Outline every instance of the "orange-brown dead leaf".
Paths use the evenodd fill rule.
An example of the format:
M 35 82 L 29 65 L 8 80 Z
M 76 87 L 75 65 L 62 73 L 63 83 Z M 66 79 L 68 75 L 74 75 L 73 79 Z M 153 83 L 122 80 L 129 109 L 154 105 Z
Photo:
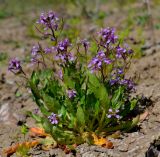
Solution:
M 149 114 L 149 112 L 147 108 L 144 113 L 140 114 L 140 122 L 144 121 L 148 116 Z
M 18 143 L 15 145 L 8 148 L 4 150 L 4 155 L 5 153 L 8 157 L 9 156 L 13 154 L 17 151 L 19 147 L 23 146 L 27 148 L 31 148 L 39 144 L 39 141 L 35 140 L 34 141 L 19 143 Z
M 15 144 L 17 145 L 12 146 L 9 148 L 4 150 L 4 155 L 5 153 L 8 157 L 9 156 L 15 153 L 17 150 L 19 146 L 19 144 Z
M 102 138 L 98 138 L 93 132 L 92 136 L 94 139 L 94 144 L 100 146 L 111 149 L 113 148 L 113 143 L 109 141 L 105 138 L 101 137 Z
M 40 128 L 36 128 L 32 127 L 34 128 L 30 128 L 30 136 L 37 136 L 42 137 L 51 136 L 49 134 L 45 133 L 44 129 Z

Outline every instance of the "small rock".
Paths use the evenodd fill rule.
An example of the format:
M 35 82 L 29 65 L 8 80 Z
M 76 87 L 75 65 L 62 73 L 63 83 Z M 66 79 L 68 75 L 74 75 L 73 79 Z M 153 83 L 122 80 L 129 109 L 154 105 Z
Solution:
M 122 152 L 127 152 L 128 151 L 128 147 L 129 147 L 126 143 L 122 143 L 119 147 L 118 145 L 118 150 Z

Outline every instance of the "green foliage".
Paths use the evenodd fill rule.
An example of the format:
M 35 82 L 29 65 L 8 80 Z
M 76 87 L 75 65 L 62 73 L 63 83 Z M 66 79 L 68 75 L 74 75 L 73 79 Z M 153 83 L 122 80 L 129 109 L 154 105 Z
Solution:
M 46 132 L 50 133 L 53 137 L 58 143 L 67 144 L 79 143 L 83 142 L 89 138 L 82 139 L 85 132 L 95 132 L 99 133 L 106 130 L 109 131 L 115 131 L 120 128 L 122 130 L 130 130 L 134 125 L 132 120 L 127 121 L 122 119 L 121 121 L 115 119 L 113 120 L 105 118 L 107 113 L 108 113 L 108 109 L 111 108 L 114 110 L 125 108 L 121 113 L 121 116 L 127 118 L 128 113 L 130 113 L 135 107 L 137 103 L 137 99 L 126 101 L 128 98 L 125 87 L 121 86 L 111 91 L 110 87 L 100 82 L 99 78 L 89 72 L 84 72 L 84 68 L 75 71 L 75 66 L 69 64 L 69 67 L 64 67 L 64 82 L 60 82 L 54 78 L 54 74 L 51 69 L 49 70 L 42 70 L 33 72 L 30 87 L 32 91 L 35 100 L 38 106 L 39 106 L 44 117 L 40 117 L 32 113 L 32 117 L 39 123 L 41 123 Z M 45 117 L 50 115 L 52 112 L 57 113 L 59 122 L 57 125 L 52 125 Z M 69 99 L 66 94 L 66 90 L 69 89 L 76 89 L 77 93 L 77 97 L 73 99 Z
M 29 149 L 29 148 L 24 145 L 20 145 L 22 146 L 19 146 L 16 152 L 16 155 L 19 157 L 28 157 Z
M 28 132 L 28 127 L 26 125 L 22 125 L 21 128 L 21 133 L 25 136 Z

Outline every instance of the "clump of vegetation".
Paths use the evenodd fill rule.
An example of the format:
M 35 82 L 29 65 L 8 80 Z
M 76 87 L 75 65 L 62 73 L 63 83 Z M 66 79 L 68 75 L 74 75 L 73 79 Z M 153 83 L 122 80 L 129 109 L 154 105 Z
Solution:
M 20 61 L 16 58 L 15 58 L 10 61 L 8 69 L 15 74 L 25 78 L 27 87 L 31 90 L 34 99 L 41 113 L 42 114 L 30 112 L 30 115 L 42 126 L 46 133 L 50 134 L 58 144 L 63 144 L 67 145 L 74 144 L 80 144 L 85 142 L 92 144 L 94 139 L 92 135 L 93 133 L 99 136 L 105 136 L 108 134 L 118 130 L 127 131 L 133 128 L 139 122 L 139 116 L 134 117 L 132 113 L 138 101 L 138 98 L 131 98 L 130 93 L 135 91 L 135 85 L 133 81 L 125 76 L 130 64 L 130 62 L 134 52 L 125 44 L 118 40 L 118 36 L 116 36 L 114 28 L 103 28 L 97 33 L 97 37 L 93 39 L 92 43 L 85 39 L 72 43 L 70 42 L 68 38 L 62 39 L 61 34 L 64 23 L 63 19 L 58 18 L 54 12 L 50 11 L 50 12 L 41 14 L 40 18 L 37 22 L 37 30 L 47 39 L 51 39 L 51 47 L 43 48 L 40 43 L 32 47 L 31 56 L 31 61 L 36 65 L 31 75 L 25 73 Z M 96 52 L 92 53 L 93 47 L 96 48 Z

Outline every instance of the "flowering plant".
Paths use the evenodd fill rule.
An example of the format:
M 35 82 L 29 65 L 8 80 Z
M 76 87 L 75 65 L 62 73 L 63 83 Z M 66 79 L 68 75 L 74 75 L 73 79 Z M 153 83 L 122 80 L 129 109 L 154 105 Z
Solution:
M 92 43 L 89 43 L 86 39 L 79 41 L 74 45 L 66 38 L 61 40 L 61 34 L 60 34 L 63 23 L 54 12 L 51 11 L 47 13 L 42 13 L 38 22 L 39 27 L 36 28 L 47 38 L 51 39 L 52 45 L 51 47 L 44 48 L 39 44 L 33 46 L 31 53 L 32 63 L 36 64 L 31 76 L 29 76 L 24 72 L 20 62 L 18 59 L 12 59 L 9 64 L 9 70 L 24 77 L 27 81 L 27 85 L 31 90 L 33 97 L 42 114 L 30 112 L 30 115 L 39 123 L 40 123 L 47 133 L 51 134 L 56 141 L 60 144 L 80 144 L 85 142 L 89 143 L 93 142 L 92 134 L 93 132 L 100 136 L 104 136 L 117 130 L 127 131 L 134 127 L 139 122 L 139 117 L 133 117 L 132 112 L 138 102 L 138 98 L 131 98 L 130 93 L 135 90 L 134 82 L 132 80 L 125 77 L 126 71 L 128 70 L 133 53 L 133 51 L 126 46 L 122 47 L 120 42 L 115 34 L 115 30 L 112 28 L 107 28 L 101 29 Z M 96 52 L 92 52 L 92 48 L 93 44 L 96 48 Z M 91 58 L 92 54 L 95 57 Z

